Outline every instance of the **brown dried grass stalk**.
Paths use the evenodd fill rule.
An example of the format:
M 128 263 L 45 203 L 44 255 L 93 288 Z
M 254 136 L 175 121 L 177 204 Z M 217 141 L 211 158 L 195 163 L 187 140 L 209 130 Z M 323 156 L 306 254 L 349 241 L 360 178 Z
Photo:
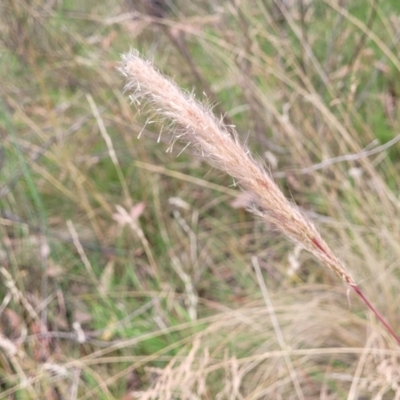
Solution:
M 174 140 L 180 139 L 196 147 L 204 159 L 214 167 L 226 172 L 234 178 L 241 188 L 252 193 L 253 198 L 256 206 L 252 211 L 282 232 L 294 242 L 302 246 L 310 252 L 321 262 L 342 278 L 361 298 L 368 307 L 385 326 L 390 333 L 400 345 L 400 339 L 379 313 L 366 298 L 339 258 L 337 258 L 323 239 L 316 228 L 304 215 L 297 206 L 289 202 L 268 173 L 252 156 L 249 150 L 240 142 L 237 134 L 231 127 L 227 127 L 215 117 L 210 108 L 196 101 L 193 95 L 183 92 L 175 83 L 158 72 L 149 61 L 142 59 L 136 51 L 132 51 L 122 57 L 122 65 L 119 69 L 127 79 L 126 89 L 132 92 L 131 97 L 132 101 L 140 104 L 141 100 L 145 100 L 152 108 L 158 118 L 172 124 L 171 130 L 174 134 Z

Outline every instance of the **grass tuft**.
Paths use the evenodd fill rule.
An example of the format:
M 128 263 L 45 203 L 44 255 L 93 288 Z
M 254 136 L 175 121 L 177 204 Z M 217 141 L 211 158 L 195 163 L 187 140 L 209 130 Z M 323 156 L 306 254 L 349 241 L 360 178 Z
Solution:
M 315 225 L 340 264 L 393 328 L 399 333 L 400 256 L 398 78 L 398 3 L 388 0 L 366 2 L 210 1 L 94 1 L 5 0 L 0 3 L 0 399 L 139 399 L 219 399 L 298 399 L 391 399 L 400 397 L 399 349 L 388 331 L 345 285 L 338 285 L 336 276 L 300 245 L 292 224 L 288 227 L 287 212 L 296 214 L 296 221 L 309 231 Z M 212 109 L 211 123 L 224 132 L 228 144 L 236 131 L 234 150 L 254 154 L 241 156 L 261 180 L 253 183 L 239 174 L 233 181 L 224 165 L 220 170 L 192 155 L 183 140 L 173 142 L 173 155 L 164 151 L 182 131 L 182 125 L 168 135 L 172 120 L 160 122 L 159 112 L 144 100 L 141 114 L 120 91 L 124 82 L 118 70 L 122 54 L 131 45 L 193 97 L 208 115 Z M 262 216 L 270 206 L 267 218 L 276 217 L 269 201 L 255 191 L 261 182 L 283 192 L 275 195 L 286 211 L 281 215 L 292 242 Z M 253 208 L 261 217 L 255 218 L 245 210 L 261 200 L 269 206 Z M 315 256 L 321 252 L 308 236 L 307 242 Z M 245 186 L 246 196 L 236 189 L 237 185 Z M 238 169 L 236 161 L 227 170 Z

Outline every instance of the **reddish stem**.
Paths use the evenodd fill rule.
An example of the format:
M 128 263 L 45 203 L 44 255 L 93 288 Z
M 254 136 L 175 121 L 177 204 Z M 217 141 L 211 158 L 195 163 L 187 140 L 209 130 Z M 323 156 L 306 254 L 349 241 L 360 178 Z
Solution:
M 326 255 L 328 255 L 324 248 L 322 246 L 316 238 L 312 238 L 311 240 L 314 245 L 321 251 Z
M 395 340 L 400 344 L 400 337 L 396 334 L 392 328 L 375 308 L 364 295 L 357 285 L 350 285 L 361 298 L 363 301 L 367 306 L 374 314 L 378 319 L 385 327 Z

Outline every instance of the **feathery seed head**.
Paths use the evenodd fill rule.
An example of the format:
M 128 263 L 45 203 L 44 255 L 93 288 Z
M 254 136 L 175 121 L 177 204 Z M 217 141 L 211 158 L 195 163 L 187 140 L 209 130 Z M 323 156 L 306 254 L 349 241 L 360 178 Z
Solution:
M 196 101 L 193 95 L 184 92 L 173 82 L 155 70 L 151 63 L 141 58 L 134 50 L 122 57 L 121 71 L 127 78 L 126 90 L 132 91 L 131 100 L 135 102 L 147 101 L 161 119 L 173 122 L 173 135 L 195 146 L 206 161 L 216 168 L 227 172 L 244 189 L 251 192 L 259 208 L 258 214 L 265 220 L 281 231 L 293 241 L 301 245 L 348 283 L 356 285 L 341 262 L 332 252 L 323 240 L 315 227 L 294 204 L 287 200 L 277 185 L 261 165 L 251 156 L 250 152 L 239 140 L 237 133 L 232 129 L 228 130 L 213 114 L 210 109 Z
M 240 142 L 237 134 L 233 129 L 229 129 L 213 115 L 211 108 L 197 102 L 193 94 L 189 94 L 183 91 L 173 82 L 158 72 L 149 62 L 142 59 L 136 51 L 132 51 L 122 57 L 122 62 L 120 70 L 127 78 L 126 90 L 132 91 L 131 100 L 139 104 L 143 100 L 147 101 L 161 120 L 172 123 L 171 130 L 173 137 L 173 142 L 178 138 L 196 147 L 204 159 L 212 166 L 228 173 L 245 190 L 251 193 L 254 200 L 257 205 L 253 211 L 262 217 L 266 221 L 274 226 L 289 238 L 309 251 L 323 264 L 329 268 L 344 280 L 360 297 L 367 306 L 383 324 L 400 345 L 400 338 L 367 299 L 357 285 L 340 260 L 334 254 L 322 238 L 316 228 L 304 215 L 297 206 L 287 200 L 277 185 L 268 173 L 251 155 L 249 150 Z

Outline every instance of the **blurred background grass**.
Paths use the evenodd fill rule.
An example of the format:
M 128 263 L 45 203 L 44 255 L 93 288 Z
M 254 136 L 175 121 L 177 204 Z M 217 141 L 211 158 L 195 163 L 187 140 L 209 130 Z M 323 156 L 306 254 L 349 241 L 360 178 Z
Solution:
M 0 164 L 0 398 L 22 399 L 400 399 L 400 350 L 354 296 L 347 298 L 347 288 L 309 256 L 245 211 L 246 199 L 239 195 L 230 178 L 212 170 L 177 142 L 169 153 L 170 139 L 165 129 L 132 105 L 123 90 L 124 81 L 117 69 L 121 54 L 135 47 L 158 67 L 201 100 L 213 103 L 215 112 L 232 124 L 277 180 L 284 192 L 303 208 L 346 264 L 369 298 L 399 333 L 400 254 L 399 143 L 400 4 L 393 1 L 238 0 L 214 1 L 152 0 L 116 2 L 109 1 L 3 0 L 0 5 L 0 129 L 1 141 Z M 251 257 L 256 256 L 260 270 L 254 271 Z M 257 277 L 257 271 L 264 276 L 265 288 Z

